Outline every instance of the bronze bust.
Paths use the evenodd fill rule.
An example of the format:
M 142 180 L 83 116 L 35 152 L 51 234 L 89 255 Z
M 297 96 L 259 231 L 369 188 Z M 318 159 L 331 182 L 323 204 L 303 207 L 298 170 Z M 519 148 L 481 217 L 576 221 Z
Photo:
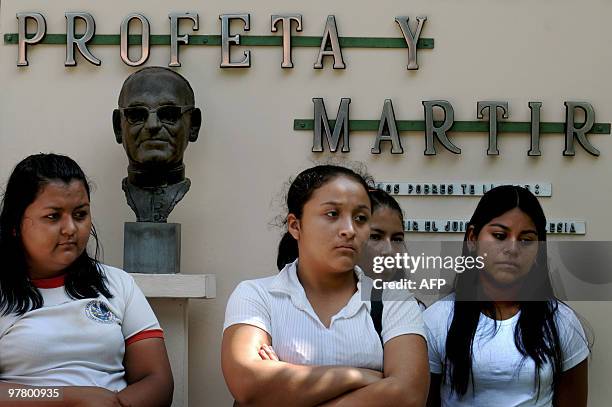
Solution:
M 184 77 L 170 69 L 163 67 L 147 67 L 132 74 L 124 81 L 118 100 L 118 109 L 113 110 L 113 125 L 116 141 L 124 146 L 129 162 L 127 178 L 123 179 L 122 187 L 126 195 L 128 204 L 136 214 L 138 222 L 166 222 L 168 216 L 174 207 L 189 190 L 190 180 L 186 178 L 183 156 L 188 144 L 197 140 L 202 120 L 201 111 L 195 105 L 194 93 L 189 83 Z

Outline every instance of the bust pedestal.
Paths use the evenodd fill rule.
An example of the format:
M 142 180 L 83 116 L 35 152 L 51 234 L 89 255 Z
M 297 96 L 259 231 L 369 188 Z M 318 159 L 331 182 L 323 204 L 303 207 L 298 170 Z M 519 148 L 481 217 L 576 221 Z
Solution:
M 149 301 L 164 331 L 165 341 L 174 378 L 174 394 L 172 407 L 188 407 L 188 303 L 190 298 L 197 299 L 216 298 L 216 282 L 215 275 L 209 274 L 149 274 L 131 273 L 137 284 Z

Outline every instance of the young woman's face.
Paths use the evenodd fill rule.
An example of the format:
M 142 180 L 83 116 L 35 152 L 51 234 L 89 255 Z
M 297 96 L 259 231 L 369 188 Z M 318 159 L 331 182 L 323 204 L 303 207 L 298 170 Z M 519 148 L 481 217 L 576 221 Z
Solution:
M 371 204 L 366 190 L 361 184 L 349 178 L 342 176 L 337 176 L 314 191 L 310 198 L 304 205 L 301 219 L 297 220 L 293 214 L 288 215 L 288 224 L 289 230 L 298 243 L 300 259 L 304 259 L 308 264 L 323 270 L 342 272 L 352 270 L 370 233 L 369 222 L 371 215 Z
M 69 184 L 61 181 L 53 181 L 43 187 L 34 201 L 26 208 L 21 224 L 20 233 L 28 267 L 28 272 L 31 278 L 48 278 L 59 274 L 82 254 L 86 247 L 92 226 L 90 211 L 90 204 L 86 189 L 81 181 L 72 180 Z
M 485 267 L 480 275 L 497 286 L 505 286 L 517 284 L 529 273 L 537 256 L 539 243 L 536 228 L 531 218 L 517 207 L 493 219 L 485 225 L 477 236 L 471 233 L 468 240 L 477 241 L 477 254 L 484 257 Z
M 393 256 L 397 253 L 401 253 L 405 251 L 404 240 L 404 231 L 400 216 L 397 211 L 385 206 L 381 206 L 374 211 L 370 223 L 370 234 L 364 248 L 364 252 L 360 262 L 360 267 L 371 277 L 377 278 L 386 277 L 373 273 L 373 258 L 377 256 Z

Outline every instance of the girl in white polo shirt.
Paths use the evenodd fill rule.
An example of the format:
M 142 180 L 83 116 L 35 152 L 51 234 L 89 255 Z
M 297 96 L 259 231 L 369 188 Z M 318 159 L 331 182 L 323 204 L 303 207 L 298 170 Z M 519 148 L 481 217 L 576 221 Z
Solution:
M 239 404 L 310 406 L 320 405 L 383 406 L 422 406 L 425 402 L 428 385 L 426 345 L 419 307 L 414 299 L 384 302 L 381 337 L 377 333 L 370 315 L 371 302 L 362 300 L 360 289 L 368 277 L 355 265 L 368 235 L 372 204 L 368 195 L 368 186 L 361 176 L 346 168 L 329 165 L 321 165 L 305 170 L 296 177 L 289 189 L 287 197 L 287 232 L 280 242 L 277 264 L 281 272 L 274 276 L 240 283 L 231 296 L 227 305 L 222 348 L 222 368 L 229 389 Z
M 587 407 L 587 359 L 589 352 L 584 331 L 571 308 L 555 298 L 550 281 L 545 243 L 546 237 L 546 219 L 537 198 L 523 187 L 503 186 L 492 189 L 482 197 L 467 227 L 463 256 L 481 256 L 485 268 L 468 270 L 457 276 L 454 293 L 432 305 L 423 313 L 428 333 L 429 361 L 432 374 L 428 406 L 473 406 L 477 407 L 508 406 Z
M 104 265 L 88 255 L 86 248 L 90 234 L 95 238 L 97 256 L 98 244 L 91 218 L 89 185 L 81 168 L 69 157 L 53 154 L 36 154 L 28 157 L 17 165 L 10 176 L 4 195 L 0 217 L 0 256 L 4 263 L 0 277 L 0 394 L 0 405 L 17 405 L 18 388 L 29 388 L 31 395 L 46 394 L 24 405 L 32 406 L 59 405 L 71 407 L 108 406 L 168 406 L 172 398 L 172 377 L 160 327 L 149 305 L 131 276 L 121 270 Z M 61 392 L 33 392 L 32 387 L 61 387 Z

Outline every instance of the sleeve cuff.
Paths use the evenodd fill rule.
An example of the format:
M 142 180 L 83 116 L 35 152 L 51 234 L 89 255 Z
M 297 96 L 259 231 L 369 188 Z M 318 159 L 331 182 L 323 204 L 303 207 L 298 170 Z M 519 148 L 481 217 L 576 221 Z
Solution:
M 442 368 L 440 365 L 436 364 L 434 364 L 430 362 L 429 365 L 430 369 L 430 373 L 435 374 L 441 374 L 442 372 Z
M 244 324 L 253 326 L 258 328 L 264 331 L 272 337 L 271 329 L 262 321 L 258 318 L 237 318 L 235 319 L 227 320 L 224 322 L 223 331 L 224 331 L 231 326 L 239 324 Z
M 411 327 L 399 327 L 388 332 L 385 332 L 383 336 L 383 343 L 385 343 L 393 338 L 401 335 L 412 334 L 420 335 L 424 339 L 426 343 L 428 342 L 426 334 L 421 326 L 413 326 Z
M 574 367 L 586 359 L 589 355 L 589 350 L 586 346 L 570 358 L 566 359 L 562 364 L 562 371 L 564 372 Z
M 138 333 L 125 340 L 125 344 L 126 346 L 144 339 L 155 338 L 164 338 L 163 330 L 159 329 L 152 329 L 150 330 L 145 330 Z

